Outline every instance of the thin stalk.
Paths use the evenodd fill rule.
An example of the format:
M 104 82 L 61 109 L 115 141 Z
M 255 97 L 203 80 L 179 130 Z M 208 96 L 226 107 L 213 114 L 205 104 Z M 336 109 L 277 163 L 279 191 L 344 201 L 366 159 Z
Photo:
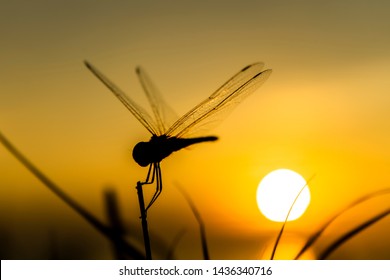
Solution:
M 144 243 L 146 258 L 147 260 L 151 260 L 152 256 L 150 242 L 148 227 L 147 218 L 147 212 L 145 208 L 145 206 L 143 194 L 143 187 L 142 189 L 143 184 L 141 182 L 137 182 L 137 188 L 136 186 L 137 191 L 140 209 L 141 217 L 141 221 L 143 233 Z

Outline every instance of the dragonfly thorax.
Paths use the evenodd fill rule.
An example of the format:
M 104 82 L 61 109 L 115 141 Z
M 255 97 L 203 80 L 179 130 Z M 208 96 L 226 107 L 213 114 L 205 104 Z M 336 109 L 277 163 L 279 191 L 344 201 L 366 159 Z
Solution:
M 159 162 L 166 157 L 170 155 L 173 151 L 171 147 L 170 142 L 168 137 L 164 135 L 160 136 L 153 136 L 149 142 L 140 142 L 136 144 L 133 150 L 133 158 L 140 166 L 145 167 L 152 163 L 156 163 Z

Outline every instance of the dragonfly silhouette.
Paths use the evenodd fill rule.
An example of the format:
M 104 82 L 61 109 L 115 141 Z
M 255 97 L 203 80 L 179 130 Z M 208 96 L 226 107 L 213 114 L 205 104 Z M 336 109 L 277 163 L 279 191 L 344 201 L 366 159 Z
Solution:
M 141 142 L 135 145 L 133 152 L 133 158 L 140 166 L 144 167 L 149 166 L 149 168 L 146 179 L 142 184 L 152 184 L 156 179 L 156 190 L 146 209 L 147 210 L 156 200 L 161 193 L 162 189 L 162 180 L 160 162 L 172 153 L 194 144 L 203 142 L 214 141 L 219 139 L 215 136 L 184 138 L 187 135 L 202 128 L 206 125 L 215 124 L 218 117 L 225 113 L 229 112 L 234 108 L 245 98 L 255 91 L 259 86 L 263 84 L 272 72 L 270 69 L 263 71 L 264 63 L 254 63 L 244 68 L 230 79 L 218 89 L 209 97 L 180 118 L 169 127 L 166 112 L 169 108 L 164 101 L 146 74 L 140 67 L 136 68 L 136 72 L 148 99 L 153 111 L 155 119 L 152 118 L 142 107 L 137 104 L 95 67 L 85 60 L 85 64 L 99 80 L 105 84 L 126 107 L 142 124 L 152 135 L 151 139 L 147 142 Z

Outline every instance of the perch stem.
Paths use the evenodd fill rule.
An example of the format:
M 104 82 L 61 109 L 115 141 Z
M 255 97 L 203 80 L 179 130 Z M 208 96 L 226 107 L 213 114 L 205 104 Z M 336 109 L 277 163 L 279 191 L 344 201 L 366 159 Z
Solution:
M 137 191 L 140 209 L 141 217 L 141 221 L 143 233 L 144 242 L 146 259 L 151 261 L 152 257 L 150 243 L 148 228 L 147 217 L 147 212 L 145 208 L 145 206 L 143 194 L 143 187 L 142 189 L 143 184 L 141 182 L 137 182 L 137 188 L 136 186 Z

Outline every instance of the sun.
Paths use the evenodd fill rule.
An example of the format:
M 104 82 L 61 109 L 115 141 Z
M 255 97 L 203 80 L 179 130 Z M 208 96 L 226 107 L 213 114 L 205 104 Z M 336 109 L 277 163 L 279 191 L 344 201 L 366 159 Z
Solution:
M 288 169 L 278 169 L 267 174 L 260 182 L 257 191 L 257 204 L 262 214 L 270 220 L 280 222 L 284 222 L 293 203 L 295 203 L 288 217 L 288 221 L 294 220 L 300 217 L 306 210 L 310 202 L 310 190 L 304 178 L 297 173 Z

